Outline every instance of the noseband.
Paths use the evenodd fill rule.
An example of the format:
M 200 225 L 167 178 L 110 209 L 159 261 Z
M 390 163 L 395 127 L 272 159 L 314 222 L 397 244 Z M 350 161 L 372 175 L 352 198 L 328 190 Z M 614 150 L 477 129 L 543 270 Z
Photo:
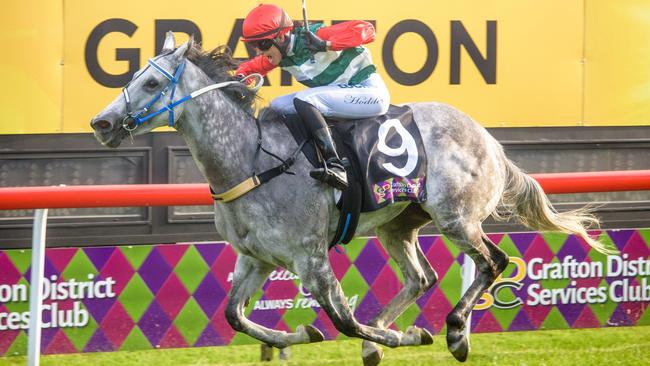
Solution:
M 131 99 L 128 90 L 130 83 L 145 73 L 146 69 L 139 75 L 125 86 L 122 91 L 125 101 L 127 114 L 122 121 L 122 127 L 127 131 L 131 132 L 147 121 L 167 111 L 169 113 L 168 124 L 169 127 L 174 127 L 175 119 L 174 108 L 179 105 L 185 102 L 209 91 L 235 84 L 239 84 L 248 85 L 244 83 L 248 78 L 257 77 L 259 81 L 251 88 L 255 90 L 259 89 L 263 83 L 263 77 L 258 74 L 251 74 L 238 81 L 229 81 L 213 84 L 200 89 L 174 101 L 174 96 L 176 88 L 185 69 L 186 62 L 185 58 L 176 68 L 173 75 L 167 71 L 156 62 L 156 59 L 149 59 L 147 68 L 152 67 L 168 79 L 167 83 L 162 90 L 147 103 L 142 109 L 135 111 L 131 111 Z M 150 108 L 157 102 L 165 97 L 169 93 L 169 98 L 167 103 L 163 103 L 163 107 L 153 112 L 148 113 Z

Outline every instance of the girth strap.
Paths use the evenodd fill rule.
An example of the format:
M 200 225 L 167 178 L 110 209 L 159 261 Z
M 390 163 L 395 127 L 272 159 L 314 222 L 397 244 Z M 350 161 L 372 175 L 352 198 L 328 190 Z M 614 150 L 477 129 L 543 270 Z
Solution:
M 212 198 L 213 196 L 214 200 L 225 202 L 229 202 L 236 199 L 255 188 L 261 184 L 257 176 L 253 176 L 242 182 L 237 185 L 229 190 L 223 193 L 219 194 L 215 194 L 211 187 L 210 187 Z
M 258 175 L 253 174 L 251 177 L 225 192 L 219 194 L 215 194 L 213 188 L 210 186 L 211 195 L 214 200 L 222 202 L 230 202 L 242 196 L 255 188 L 288 171 L 290 167 L 294 164 L 297 157 L 306 141 L 303 141 L 288 159 L 286 159 L 283 163 L 264 172 Z

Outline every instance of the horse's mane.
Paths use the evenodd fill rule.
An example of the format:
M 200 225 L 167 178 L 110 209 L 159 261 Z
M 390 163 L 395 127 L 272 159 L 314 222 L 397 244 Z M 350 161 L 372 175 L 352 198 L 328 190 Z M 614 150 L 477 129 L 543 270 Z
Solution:
M 230 73 L 236 69 L 240 62 L 232 57 L 230 49 L 226 46 L 220 46 L 208 52 L 204 51 L 201 46 L 195 43 L 191 43 L 191 46 L 186 54 L 187 58 L 202 70 L 209 77 L 216 83 L 227 81 L 238 80 Z M 253 112 L 257 95 L 255 91 L 242 84 L 235 84 L 221 89 L 227 97 L 231 99 L 243 109 L 249 112 Z

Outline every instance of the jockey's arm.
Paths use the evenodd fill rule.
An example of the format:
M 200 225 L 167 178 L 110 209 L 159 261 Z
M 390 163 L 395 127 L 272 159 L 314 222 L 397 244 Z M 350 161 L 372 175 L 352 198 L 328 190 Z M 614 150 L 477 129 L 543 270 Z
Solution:
M 247 61 L 241 63 L 235 72 L 235 76 L 236 75 L 246 76 L 255 73 L 262 74 L 260 75 L 264 76 L 269 72 L 274 69 L 278 65 L 273 65 L 265 55 L 259 55 Z
M 375 40 L 375 30 L 373 25 L 369 22 L 358 20 L 353 20 L 340 23 L 330 26 L 320 28 L 316 31 L 316 35 L 327 42 L 330 50 L 338 51 L 367 44 Z

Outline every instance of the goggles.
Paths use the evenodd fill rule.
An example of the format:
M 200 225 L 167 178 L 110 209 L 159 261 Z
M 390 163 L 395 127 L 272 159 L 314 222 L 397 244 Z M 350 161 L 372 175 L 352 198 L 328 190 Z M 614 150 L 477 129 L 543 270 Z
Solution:
M 261 51 L 266 51 L 270 49 L 275 43 L 272 39 L 260 39 L 262 40 L 257 40 L 248 42 L 251 46 L 260 50 Z

